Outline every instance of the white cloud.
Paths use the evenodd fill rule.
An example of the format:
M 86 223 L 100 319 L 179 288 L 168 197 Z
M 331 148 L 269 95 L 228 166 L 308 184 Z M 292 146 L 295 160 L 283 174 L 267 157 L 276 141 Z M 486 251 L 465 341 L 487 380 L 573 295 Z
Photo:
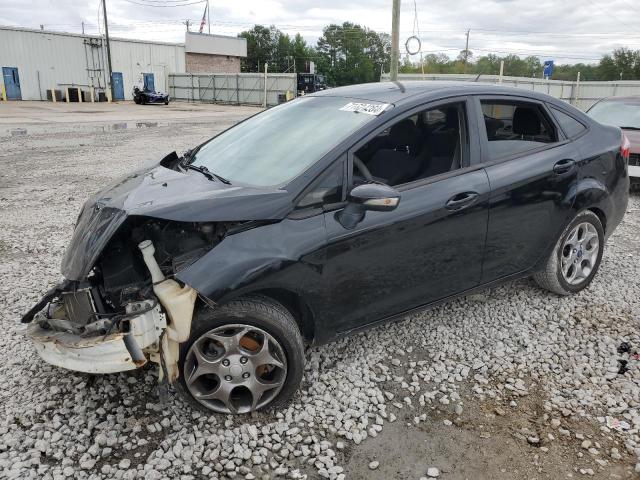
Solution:
M 640 14 L 640 4 L 635 0 L 536 0 L 460 0 L 454 3 L 449 0 L 416 0 L 420 34 L 424 52 L 444 52 L 453 57 L 464 47 L 466 29 L 470 29 L 470 48 L 476 57 L 492 52 L 499 54 L 512 53 L 553 58 L 560 63 L 592 62 L 615 48 L 624 46 L 640 50 L 640 39 L 635 20 Z M 290 35 L 299 32 L 313 43 L 321 35 L 322 27 L 328 24 L 349 21 L 380 31 L 390 32 L 391 0 L 329 0 L 313 3 L 306 0 L 214 0 L 210 13 L 212 33 L 235 35 L 257 23 L 276 26 Z M 144 0 L 107 0 L 110 33 L 115 36 L 179 42 L 184 40 L 184 21 L 189 18 L 194 30 L 198 28 L 205 3 L 173 8 L 156 8 L 133 4 Z M 80 32 L 84 21 L 87 33 L 96 33 L 98 29 L 99 1 L 71 0 L 2 0 L 0 24 L 24 26 L 38 28 L 41 23 L 48 29 Z M 414 1 L 406 0 L 402 4 L 401 27 L 401 44 L 414 32 Z

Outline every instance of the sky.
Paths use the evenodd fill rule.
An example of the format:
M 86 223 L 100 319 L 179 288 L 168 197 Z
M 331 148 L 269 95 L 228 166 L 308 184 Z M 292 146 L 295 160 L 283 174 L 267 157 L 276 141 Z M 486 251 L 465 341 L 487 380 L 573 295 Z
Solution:
M 401 7 L 400 33 L 401 53 L 406 55 L 404 44 L 414 34 L 420 38 L 423 53 L 443 53 L 454 58 L 465 45 L 465 34 L 469 29 L 469 47 L 475 58 L 491 53 L 503 56 L 510 53 L 539 56 L 543 60 L 552 59 L 559 63 L 594 63 L 603 55 L 620 46 L 640 50 L 640 31 L 637 27 L 640 16 L 640 0 L 447 0 L 403 0 Z M 274 25 L 284 32 L 293 35 L 298 32 L 313 45 L 322 34 L 322 27 L 332 23 L 353 22 L 377 31 L 390 33 L 392 0 L 251 0 L 211 0 L 211 33 L 234 36 L 256 24 Z M 185 22 L 189 18 L 192 31 L 198 29 L 205 4 L 196 0 L 106 0 L 110 36 L 172 42 L 184 42 Z M 20 26 L 81 33 L 84 21 L 86 33 L 103 32 L 99 0 L 1 0 L 0 25 Z M 418 55 L 409 58 L 419 60 Z

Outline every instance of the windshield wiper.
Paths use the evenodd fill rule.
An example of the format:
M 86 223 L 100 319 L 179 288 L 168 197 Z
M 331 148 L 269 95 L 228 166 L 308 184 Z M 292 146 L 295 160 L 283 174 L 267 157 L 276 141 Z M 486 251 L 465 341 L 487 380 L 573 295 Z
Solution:
M 640 130 L 640 127 L 626 126 L 622 126 L 618 128 L 629 130 Z
M 202 174 L 208 179 L 212 181 L 215 179 L 214 175 L 204 166 L 200 166 L 189 164 L 184 164 L 183 167 L 188 170 L 194 170 Z
M 199 165 L 194 165 L 189 163 L 184 165 L 183 164 L 184 168 L 194 170 L 204 175 L 207 179 L 212 180 L 216 179 L 225 184 L 231 185 L 231 182 L 227 179 L 223 177 L 208 170 L 207 166 Z

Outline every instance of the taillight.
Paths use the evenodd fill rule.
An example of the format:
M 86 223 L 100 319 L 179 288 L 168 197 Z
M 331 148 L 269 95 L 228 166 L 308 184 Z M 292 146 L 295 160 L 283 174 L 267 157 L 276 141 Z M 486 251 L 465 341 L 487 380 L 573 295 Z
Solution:
M 628 161 L 630 156 L 630 150 L 631 146 L 630 142 L 626 136 L 626 135 L 622 134 L 621 154 L 624 159 Z

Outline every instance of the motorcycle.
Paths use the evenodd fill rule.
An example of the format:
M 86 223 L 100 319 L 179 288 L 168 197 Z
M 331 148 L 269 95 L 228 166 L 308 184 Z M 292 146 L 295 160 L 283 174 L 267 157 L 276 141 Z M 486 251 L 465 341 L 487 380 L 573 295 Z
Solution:
M 133 99 L 135 103 L 143 105 L 148 104 L 160 104 L 164 103 L 165 105 L 169 105 L 169 95 L 159 92 L 142 90 L 137 86 L 133 88 Z

